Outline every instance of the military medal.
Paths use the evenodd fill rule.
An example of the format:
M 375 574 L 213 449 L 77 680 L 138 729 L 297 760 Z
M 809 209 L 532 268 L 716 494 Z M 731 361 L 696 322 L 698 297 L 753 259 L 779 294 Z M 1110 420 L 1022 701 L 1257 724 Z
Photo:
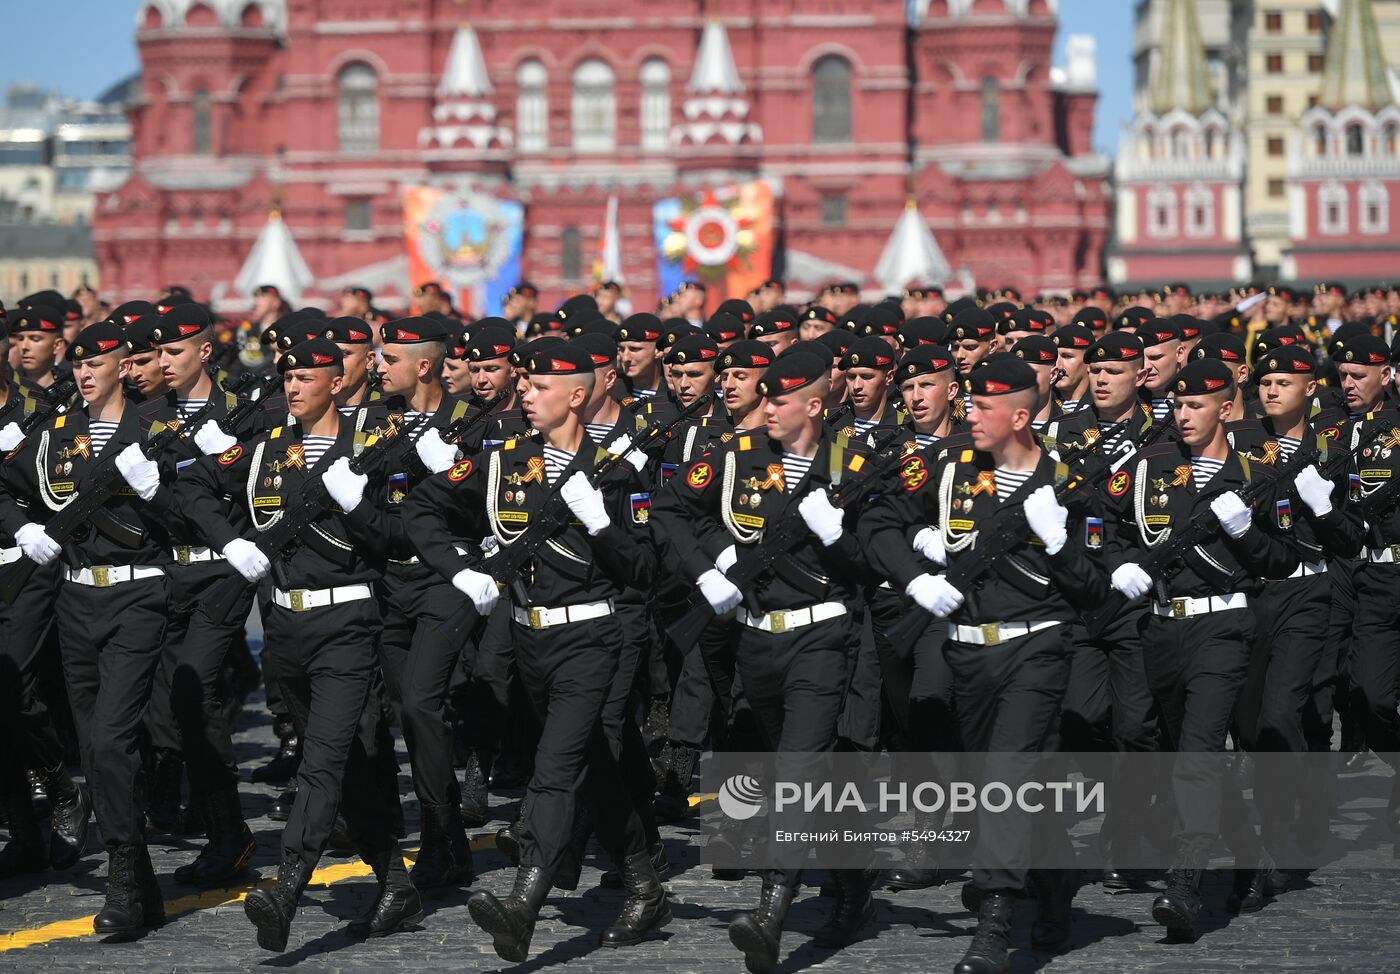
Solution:
M 274 489 L 281 489 L 283 482 L 283 477 L 279 474 L 278 474 L 272 478 L 272 482 Z
M 506 503 L 513 503 L 514 499 L 514 492 L 508 488 L 504 495 L 504 499 Z

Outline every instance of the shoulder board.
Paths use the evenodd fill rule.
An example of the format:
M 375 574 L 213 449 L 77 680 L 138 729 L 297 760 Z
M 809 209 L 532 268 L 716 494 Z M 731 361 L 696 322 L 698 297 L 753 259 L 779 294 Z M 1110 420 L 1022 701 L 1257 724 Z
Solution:
M 519 437 L 512 437 L 505 441 L 502 447 L 503 450 L 511 450 L 515 449 L 519 441 Z
M 280 438 L 285 427 L 279 426 L 273 429 L 269 435 L 269 439 L 276 439 Z
M 635 398 L 631 396 L 627 396 L 618 401 L 621 405 L 630 407 L 636 402 Z
M 844 430 L 836 434 L 835 439 L 835 445 L 839 448 L 844 448 L 850 443 L 851 435 L 846 431 Z
M 450 416 L 449 422 L 454 422 L 466 415 L 469 408 L 468 403 L 464 400 L 458 399 L 454 405 L 453 410 Z
M 166 424 L 160 420 L 154 420 L 147 432 L 148 439 L 157 435 L 167 428 Z
M 973 450 L 963 450 L 959 457 L 959 462 L 967 463 L 973 461 L 975 453 Z
M 62 429 L 66 424 L 68 416 L 65 414 L 58 417 L 54 424 L 54 429 Z
M 1239 454 L 1239 459 L 1243 472 L 1245 483 L 1251 482 L 1251 461 L 1245 454 Z
M 1066 482 L 1070 476 L 1070 472 L 1069 468 L 1066 464 L 1056 461 L 1054 469 L 1054 483 L 1058 485 Z
M 617 455 L 611 453 L 601 446 L 596 446 L 594 461 L 595 466 L 602 462 L 605 459 L 616 456 Z
M 846 465 L 847 470 L 853 472 L 857 472 L 861 470 L 865 464 L 866 460 L 864 454 L 852 453 L 848 458 Z
M 745 435 L 738 438 L 735 448 L 736 451 L 746 451 L 752 449 L 753 445 L 753 437 L 749 435 Z
M 226 390 L 224 392 L 226 408 L 231 410 L 238 404 L 238 397 L 233 393 Z

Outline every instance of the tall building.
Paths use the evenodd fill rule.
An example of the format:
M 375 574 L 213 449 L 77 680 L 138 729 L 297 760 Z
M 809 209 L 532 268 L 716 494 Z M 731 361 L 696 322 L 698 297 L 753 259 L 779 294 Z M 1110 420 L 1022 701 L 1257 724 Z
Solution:
M 1091 44 L 1075 43 L 1070 64 L 1052 71 L 1051 54 L 1057 23 L 1050 0 L 928 0 L 857 3 L 846 0 L 542 0 L 532 3 L 480 0 L 146 0 L 136 22 L 144 85 L 132 106 L 135 164 L 131 179 L 99 202 L 95 239 L 106 287 L 121 297 L 144 296 L 178 280 L 230 310 L 248 302 L 232 282 L 272 210 L 277 210 L 322 290 L 363 283 L 388 307 L 404 306 L 411 282 L 404 250 L 405 194 L 425 185 L 523 206 L 521 273 L 542 289 L 545 304 L 587 284 L 609 197 L 618 196 L 622 266 L 638 307 L 649 305 L 658 290 L 653 205 L 659 200 L 758 179 L 773 188 L 777 265 L 798 295 L 837 275 L 867 281 L 911 200 L 952 270 L 981 284 L 1018 286 L 1024 292 L 1080 286 L 1098 280 L 1108 226 L 1107 161 L 1090 150 L 1095 87 Z
M 1243 236 L 1241 190 L 1245 172 L 1244 136 L 1221 105 L 1226 96 L 1211 77 L 1194 0 L 1165 0 L 1148 96 L 1135 113 L 1131 129 L 1123 138 L 1115 168 L 1117 195 L 1117 235 L 1108 264 L 1109 279 L 1118 284 L 1159 283 L 1170 278 L 1183 278 L 1204 286 L 1225 286 L 1251 276 L 1252 264 Z

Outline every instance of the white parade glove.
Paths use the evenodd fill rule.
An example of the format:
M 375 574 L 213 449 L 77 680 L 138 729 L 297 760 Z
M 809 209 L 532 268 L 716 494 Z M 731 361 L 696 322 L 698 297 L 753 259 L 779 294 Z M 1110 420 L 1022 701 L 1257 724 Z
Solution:
M 1032 530 L 1044 543 L 1047 555 L 1055 555 L 1062 549 L 1068 539 L 1066 527 L 1068 512 L 1055 497 L 1053 487 L 1048 484 L 1035 490 L 1027 497 L 1023 508 L 1028 523 Z
M 418 457 L 426 468 L 433 473 L 440 473 L 452 467 L 456 461 L 457 447 L 443 440 L 438 429 L 430 428 L 417 440 L 415 447 Z
M 15 538 L 24 555 L 37 564 L 45 565 L 61 554 L 61 548 L 46 532 L 39 524 L 26 523 L 16 531 Z
M 947 581 L 944 576 L 925 573 L 915 578 L 906 586 L 905 594 L 928 612 L 940 618 L 945 618 L 952 614 L 964 601 L 964 595 Z
M 350 512 L 361 502 L 369 478 L 363 474 L 357 474 L 350 470 L 348 457 L 340 457 L 331 464 L 322 476 L 323 485 L 332 498 L 346 514 Z
M 270 561 L 256 544 L 245 539 L 235 538 L 222 549 L 221 553 L 231 566 L 250 583 L 256 583 L 270 571 Z
M 717 569 L 711 569 L 702 574 L 697 581 L 700 590 L 717 615 L 722 615 L 737 607 L 742 600 L 742 592 Z
M 1211 502 L 1210 506 L 1222 527 L 1231 538 L 1238 539 L 1247 532 L 1252 522 L 1252 513 L 1237 493 L 1229 492 L 1216 496 Z
M 1332 484 L 1321 476 L 1315 465 L 1309 465 L 1294 480 L 1299 496 L 1318 518 L 1324 517 L 1332 511 L 1333 507 L 1331 499 Z
M 737 562 L 737 550 L 735 545 L 731 545 L 723 550 L 716 559 L 716 568 L 723 574 L 727 575 L 728 570 Z
M 580 471 L 576 471 L 564 484 L 561 490 L 561 496 L 575 516 L 582 522 L 590 535 L 595 536 L 610 525 L 610 520 L 606 510 L 602 492 L 590 484 L 586 476 Z
M 500 598 L 500 592 L 492 576 L 471 569 L 463 569 L 453 576 L 452 585 L 471 600 L 479 615 L 488 616 Z
M 1125 562 L 1113 571 L 1111 578 L 1111 587 L 1121 593 L 1129 599 L 1136 599 L 1150 591 L 1153 585 L 1153 581 L 1150 575 L 1135 562 Z
M 9 452 L 24 441 L 24 434 L 19 425 L 13 421 L 0 428 L 0 451 Z
M 606 448 L 607 452 L 619 455 L 624 455 L 627 460 L 634 468 L 639 473 L 644 471 L 648 462 L 648 458 L 646 454 L 640 451 L 631 449 L 631 439 L 625 436 L 619 436 L 610 444 Z
M 159 468 L 155 462 L 146 458 L 138 444 L 133 443 L 124 448 L 115 458 L 115 465 L 127 483 L 143 501 L 149 501 L 157 492 L 160 482 Z
M 912 543 L 913 548 L 918 554 L 940 566 L 946 566 L 947 558 L 941 531 L 931 527 L 924 527 L 915 536 Z
M 235 446 L 238 442 L 236 438 L 224 432 L 214 420 L 207 420 L 194 431 L 193 440 L 197 448 L 206 456 L 220 455 Z
M 824 546 L 830 546 L 838 540 L 843 532 L 842 511 L 831 504 L 829 496 L 824 488 L 810 493 L 799 502 L 798 510 L 808 528 L 818 537 Z

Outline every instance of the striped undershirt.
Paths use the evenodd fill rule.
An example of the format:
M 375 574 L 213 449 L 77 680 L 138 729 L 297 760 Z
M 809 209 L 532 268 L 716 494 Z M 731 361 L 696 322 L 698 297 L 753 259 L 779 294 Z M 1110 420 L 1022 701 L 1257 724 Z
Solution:
M 924 434 L 915 432 L 914 437 L 920 449 L 928 447 L 936 441 L 937 437 L 930 434 Z
M 1032 420 L 1031 425 L 1033 430 L 1038 433 L 1043 433 L 1048 426 L 1050 421 L 1048 420 Z
M 789 453 L 783 453 L 782 459 L 784 482 L 788 490 L 792 491 L 796 486 L 807 475 L 812 463 L 812 458 L 799 456 Z
M 316 465 L 335 442 L 335 437 L 315 435 L 305 435 L 302 439 L 306 469 L 310 469 Z
M 1299 438 L 1284 436 L 1277 436 L 1276 440 L 1279 445 L 1280 451 L 1285 460 L 1291 458 L 1301 444 L 1301 439 Z
M 1127 424 L 1099 421 L 1098 426 L 1100 431 L 1103 444 L 1102 450 L 1110 454 L 1114 454 L 1132 445 L 1127 435 Z
M 91 437 L 94 456 L 100 455 L 103 450 L 115 432 L 118 426 L 118 422 L 89 420 L 89 433 Z
M 858 434 L 863 435 L 867 433 L 879 425 L 878 421 L 874 420 L 865 420 L 857 418 L 853 420 L 854 428 Z
M 1082 407 L 1082 400 L 1072 399 L 1065 399 L 1061 401 L 1061 406 L 1064 412 L 1068 413 L 1076 411 Z
M 1034 470 L 1026 471 L 1015 471 L 997 467 L 995 471 L 995 480 L 998 498 L 1004 500 L 1010 496 L 1033 475 Z
M 614 428 L 610 424 L 589 423 L 585 425 L 586 434 L 597 444 L 606 445 L 604 441 Z
M 1219 460 L 1193 456 L 1191 460 L 1193 485 L 1197 491 L 1202 490 L 1224 466 L 1224 460 Z
M 181 399 L 177 401 L 177 418 L 184 420 L 207 405 L 208 399 Z
M 1152 411 L 1153 419 L 1159 421 L 1171 412 L 1172 406 L 1172 400 L 1169 398 L 1158 399 L 1154 398 L 1152 401 Z
M 361 407 L 354 405 L 342 405 L 337 408 L 339 413 L 343 416 L 352 416 Z
M 655 397 L 658 394 L 656 390 L 641 388 L 631 389 L 631 395 L 636 398 L 647 399 Z
M 545 464 L 546 476 L 549 484 L 553 486 L 574 458 L 575 454 L 547 445 L 543 449 Z

